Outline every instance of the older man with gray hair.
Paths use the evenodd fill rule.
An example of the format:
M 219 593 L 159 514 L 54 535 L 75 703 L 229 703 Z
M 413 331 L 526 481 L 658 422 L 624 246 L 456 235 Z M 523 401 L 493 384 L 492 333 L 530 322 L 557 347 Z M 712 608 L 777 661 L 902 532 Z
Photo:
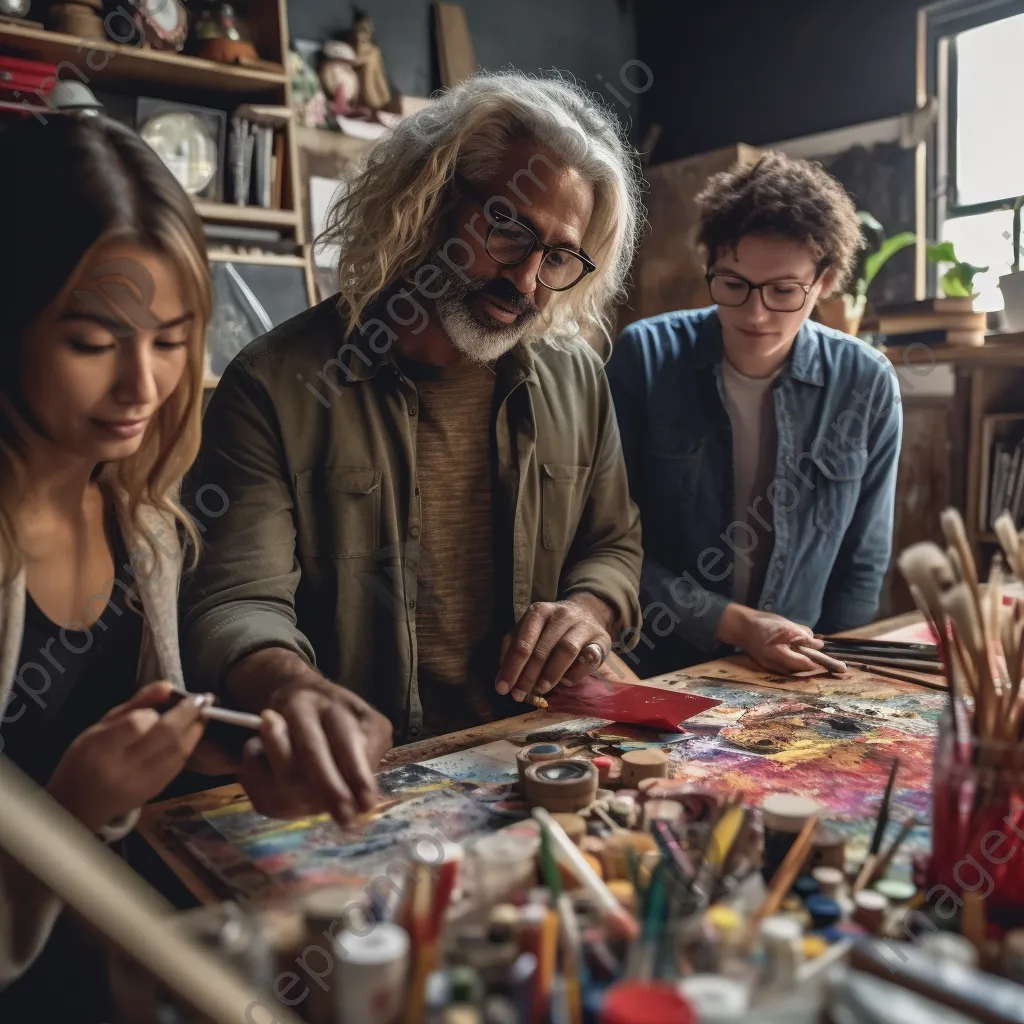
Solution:
M 210 404 L 192 489 L 215 484 L 227 495 L 226 511 L 208 525 L 200 564 L 185 593 L 183 653 L 191 683 L 265 715 L 262 735 L 245 747 L 241 777 L 259 809 L 278 816 L 326 810 L 344 822 L 376 800 L 373 769 L 390 744 L 477 724 L 517 710 L 516 703 L 582 677 L 606 657 L 614 636 L 639 627 L 640 528 L 631 500 L 604 366 L 585 338 L 608 338 L 609 316 L 633 257 L 639 219 L 637 162 L 613 117 L 573 84 L 511 74 L 475 77 L 403 122 L 374 148 L 329 217 L 327 240 L 340 248 L 339 293 L 248 346 L 227 369 Z

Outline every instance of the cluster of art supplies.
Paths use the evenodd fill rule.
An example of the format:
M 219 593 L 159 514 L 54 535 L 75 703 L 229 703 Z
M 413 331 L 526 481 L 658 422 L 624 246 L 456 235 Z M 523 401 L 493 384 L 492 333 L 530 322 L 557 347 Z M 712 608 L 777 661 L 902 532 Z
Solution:
M 240 942 L 235 964 L 311 1024 L 809 1024 L 1024 1023 L 1024 601 L 1003 601 L 1004 563 L 998 557 L 983 589 L 958 514 L 948 510 L 941 519 L 950 546 L 917 545 L 902 554 L 900 566 L 939 643 L 916 658 L 940 662 L 950 697 L 935 753 L 933 855 L 910 870 L 900 849 L 918 821 L 889 821 L 900 761 L 894 756 L 866 856 L 849 857 L 842 832 L 830 825 L 825 807 L 804 796 L 776 791 L 757 808 L 668 777 L 668 757 L 656 743 L 623 751 L 620 757 L 592 757 L 548 741 L 531 744 L 518 752 L 519 790 L 531 816 L 461 843 L 425 832 L 408 843 L 401 860 L 363 889 L 322 889 L 309 894 L 302 908 L 249 920 L 270 956 L 268 972 L 253 969 L 253 941 Z M 1024 539 L 1004 521 L 997 524 L 1009 567 L 1018 579 L 1024 575 Z M 223 920 L 205 937 L 224 952 Z
M 276 955 L 275 995 L 312 1024 L 719 1024 L 820 1021 L 830 1007 L 843 1006 L 845 1022 L 1024 1021 L 1024 959 L 1024 930 L 1006 934 L 995 965 L 987 940 L 958 934 L 955 921 L 929 920 L 922 892 L 890 865 L 915 820 L 904 822 L 887 848 L 881 848 L 899 764 L 894 760 L 866 862 L 850 865 L 842 837 L 824 821 L 825 809 L 805 796 L 775 793 L 756 809 L 667 778 L 665 753 L 652 747 L 589 761 L 551 743 L 536 743 L 519 751 L 520 785 L 533 810 L 530 818 L 461 844 L 423 833 L 408 845 L 406 857 L 361 891 L 341 887 L 309 893 L 300 912 L 265 916 L 261 927 Z M 1004 977 L 981 973 L 980 966 L 997 969 Z

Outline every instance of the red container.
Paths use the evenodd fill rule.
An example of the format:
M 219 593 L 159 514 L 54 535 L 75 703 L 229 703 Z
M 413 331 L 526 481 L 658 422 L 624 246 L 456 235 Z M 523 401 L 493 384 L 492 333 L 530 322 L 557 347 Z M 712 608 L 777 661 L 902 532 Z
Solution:
M 697 1024 L 697 1016 L 690 1003 L 673 986 L 652 982 L 623 982 L 609 988 L 601 1006 L 599 1024 Z
M 48 63 L 0 55 L 0 100 L 11 102 L 41 103 L 53 88 L 56 82 L 56 66 Z

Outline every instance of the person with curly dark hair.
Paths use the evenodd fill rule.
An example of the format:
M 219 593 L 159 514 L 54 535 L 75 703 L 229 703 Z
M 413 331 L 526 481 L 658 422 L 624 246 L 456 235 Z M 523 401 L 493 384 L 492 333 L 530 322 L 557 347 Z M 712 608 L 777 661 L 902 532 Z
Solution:
M 771 152 L 752 166 L 738 166 L 712 177 L 699 197 L 699 231 L 712 307 L 668 313 L 632 324 L 622 333 L 608 367 L 633 499 L 641 509 L 644 553 L 640 596 L 646 625 L 634 653 L 642 675 L 665 673 L 739 647 L 770 671 L 797 672 L 815 667 L 799 648 L 820 646 L 814 635 L 859 627 L 874 619 L 891 553 L 895 486 L 902 427 L 897 380 L 882 358 L 859 340 L 808 320 L 817 301 L 843 286 L 862 243 L 856 210 L 845 190 L 819 165 Z

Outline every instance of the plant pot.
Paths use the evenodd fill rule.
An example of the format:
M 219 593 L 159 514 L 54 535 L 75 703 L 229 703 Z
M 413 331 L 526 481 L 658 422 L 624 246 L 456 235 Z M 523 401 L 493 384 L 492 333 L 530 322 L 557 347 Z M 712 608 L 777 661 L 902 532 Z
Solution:
M 814 319 L 825 326 L 857 336 L 866 306 L 866 296 L 857 297 L 846 294 L 819 300 L 813 314 Z
M 1024 332 L 1024 270 L 999 277 L 999 287 L 1003 296 L 1005 307 L 1005 322 L 1008 329 L 1015 332 Z

